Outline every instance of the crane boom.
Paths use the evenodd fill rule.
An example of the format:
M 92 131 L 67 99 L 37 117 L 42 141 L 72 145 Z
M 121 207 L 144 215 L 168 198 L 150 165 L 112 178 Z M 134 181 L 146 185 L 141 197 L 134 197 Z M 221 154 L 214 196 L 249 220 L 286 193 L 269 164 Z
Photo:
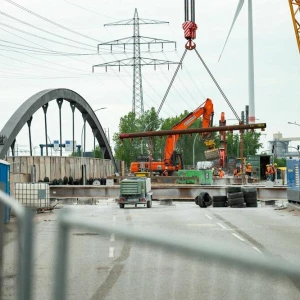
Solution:
M 292 19 L 297 42 L 299 54 L 300 52 L 300 0 L 288 0 L 290 8 Z

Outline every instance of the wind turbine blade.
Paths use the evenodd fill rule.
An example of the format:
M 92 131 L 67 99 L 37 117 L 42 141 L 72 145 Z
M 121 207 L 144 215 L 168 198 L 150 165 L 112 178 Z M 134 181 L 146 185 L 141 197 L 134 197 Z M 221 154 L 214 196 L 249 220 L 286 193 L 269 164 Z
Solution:
M 218 61 L 220 61 L 221 57 L 223 53 L 228 40 L 232 30 L 237 18 L 238 18 L 238 16 L 244 4 L 244 0 L 240 0 L 237 7 L 232 23 L 228 34 L 224 45 L 222 50 Z

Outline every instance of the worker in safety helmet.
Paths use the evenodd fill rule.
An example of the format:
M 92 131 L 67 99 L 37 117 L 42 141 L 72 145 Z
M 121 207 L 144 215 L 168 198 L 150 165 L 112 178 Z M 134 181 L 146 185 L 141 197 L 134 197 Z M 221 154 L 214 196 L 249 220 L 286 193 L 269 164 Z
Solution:
M 277 168 L 277 164 L 275 163 L 274 165 L 270 164 L 271 172 L 271 181 L 273 181 L 274 183 L 275 179 L 277 170 L 276 166 Z
M 271 181 L 272 177 L 272 174 L 271 167 L 268 163 L 266 166 L 266 171 L 265 172 L 267 181 Z
M 252 167 L 250 163 L 247 163 L 246 168 L 246 175 L 250 177 L 251 177 L 252 171 Z
M 219 168 L 219 178 L 223 178 L 225 174 L 225 172 L 221 169 L 223 168 Z

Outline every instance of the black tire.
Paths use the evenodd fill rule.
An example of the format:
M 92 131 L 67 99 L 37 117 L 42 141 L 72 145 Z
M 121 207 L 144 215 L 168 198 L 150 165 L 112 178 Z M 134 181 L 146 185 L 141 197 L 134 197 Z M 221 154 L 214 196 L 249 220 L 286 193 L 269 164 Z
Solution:
M 152 200 L 148 201 L 147 202 L 147 208 L 151 208 L 152 206 Z
M 206 192 L 202 192 L 195 198 L 198 198 L 198 205 L 203 208 L 207 207 L 211 205 L 212 205 L 212 199 L 210 195 Z
M 235 193 L 229 193 L 227 196 L 228 199 L 232 199 L 239 198 L 245 197 L 244 196 L 243 192 L 237 192 Z
M 257 192 L 257 188 L 255 187 L 243 187 L 242 190 L 244 193 L 247 193 L 252 192 L 250 193 L 254 192 Z
M 251 198 L 249 198 L 245 199 L 246 204 L 253 204 L 257 203 L 257 198 L 255 197 Z
M 205 203 L 203 199 L 200 199 L 198 202 L 199 207 L 203 208 L 207 208 L 206 207 Z
M 257 198 L 257 192 L 244 192 L 244 198 Z
M 234 208 L 244 208 L 245 206 L 245 205 L 243 202 L 242 204 L 237 204 L 230 207 Z
M 119 203 L 119 206 L 121 209 L 124 208 L 125 204 L 123 203 Z
M 235 193 L 240 192 L 242 191 L 240 186 L 229 186 L 226 188 L 226 192 L 229 193 Z
M 223 202 L 213 202 L 213 207 L 226 207 L 225 204 L 227 203 Z
M 234 206 L 242 204 L 244 204 L 244 199 L 245 198 L 241 197 L 240 198 L 228 199 L 228 205 L 230 206 Z
M 213 196 L 212 201 L 213 199 L 213 203 L 216 202 L 225 203 L 227 200 L 227 196 Z
M 195 199 L 195 204 L 198 205 L 199 205 L 199 200 L 198 195 Z
M 246 203 L 246 207 L 258 207 L 257 201 L 256 203 Z

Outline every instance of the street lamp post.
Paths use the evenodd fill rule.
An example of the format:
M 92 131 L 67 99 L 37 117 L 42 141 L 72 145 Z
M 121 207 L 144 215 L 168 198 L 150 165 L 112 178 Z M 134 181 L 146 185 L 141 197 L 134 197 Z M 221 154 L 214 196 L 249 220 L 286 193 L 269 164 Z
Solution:
M 299 124 L 295 122 L 286 122 L 289 124 L 300 126 L 300 124 Z
M 83 143 L 83 132 L 84 134 L 84 143 L 85 145 L 86 135 L 85 128 L 86 122 L 85 120 L 82 128 L 81 137 L 81 147 Z M 98 109 L 97 109 L 93 111 L 94 113 L 100 110 L 106 109 L 108 107 L 103 107 Z M 81 157 L 83 157 L 83 151 L 81 151 Z M 85 146 L 84 148 L 84 153 L 85 151 Z M 94 138 L 95 140 L 95 137 Z
M 141 155 L 143 155 L 143 137 L 141 140 Z M 147 125 L 144 130 L 145 132 L 148 128 L 150 124 L 151 125 L 153 122 L 153 121 L 148 124 Z
M 193 146 L 193 167 L 195 167 L 195 152 L 194 151 L 196 138 L 199 136 L 197 133 L 194 139 Z

